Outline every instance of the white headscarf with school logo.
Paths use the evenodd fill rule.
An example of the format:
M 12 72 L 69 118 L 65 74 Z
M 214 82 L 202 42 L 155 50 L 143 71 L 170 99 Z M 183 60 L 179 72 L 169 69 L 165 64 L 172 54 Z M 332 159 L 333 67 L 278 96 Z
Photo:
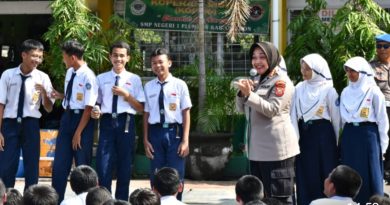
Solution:
M 341 95 L 342 102 L 342 106 L 346 109 L 347 112 L 353 115 L 358 111 L 361 104 L 370 88 L 376 85 L 374 78 L 374 74 L 372 69 L 370 65 L 363 57 L 357 56 L 358 57 L 353 57 L 346 61 L 343 68 L 348 67 L 354 70 L 359 73 L 359 77 L 357 81 L 352 83 L 350 80 L 348 85 L 343 91 Z
M 296 104 L 298 112 L 298 118 L 302 117 L 305 122 L 311 119 L 315 115 L 318 108 L 321 104 L 328 93 L 328 89 L 333 87 L 333 83 L 331 73 L 327 62 L 321 55 L 317 54 L 309 54 L 301 59 L 301 64 L 304 62 L 311 68 L 312 72 L 312 78 L 308 80 L 303 81 L 301 85 L 302 88 L 297 90 L 297 95 L 298 103 Z

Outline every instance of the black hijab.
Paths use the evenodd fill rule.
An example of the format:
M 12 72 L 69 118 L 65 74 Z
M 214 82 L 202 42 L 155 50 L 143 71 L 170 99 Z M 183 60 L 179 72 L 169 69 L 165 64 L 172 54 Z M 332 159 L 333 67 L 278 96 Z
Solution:
M 256 42 L 258 43 L 254 43 L 251 47 L 249 53 L 251 60 L 253 57 L 253 53 L 256 48 L 260 48 L 264 53 L 266 55 L 267 61 L 269 67 L 268 68 L 264 74 L 260 76 L 260 82 L 274 70 L 277 65 L 279 65 L 281 58 L 278 50 L 272 43 L 268 42 Z

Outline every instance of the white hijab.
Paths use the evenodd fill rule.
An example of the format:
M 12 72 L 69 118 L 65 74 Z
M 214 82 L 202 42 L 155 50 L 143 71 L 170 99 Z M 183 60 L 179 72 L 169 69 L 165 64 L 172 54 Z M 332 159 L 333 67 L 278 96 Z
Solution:
M 368 91 L 371 87 L 376 85 L 374 78 L 374 73 L 369 63 L 362 57 L 353 57 L 346 61 L 343 68 L 348 67 L 358 72 L 359 72 L 359 77 L 357 81 L 352 83 L 350 80 L 348 85 L 343 91 L 341 95 L 342 105 L 346 108 L 347 112 L 353 114 L 357 112 Z
M 297 94 L 297 101 L 298 99 L 297 108 L 299 117 L 302 116 L 305 122 L 311 119 L 315 114 L 318 108 L 322 103 L 328 92 L 328 89 L 333 87 L 333 83 L 331 73 L 327 62 L 321 55 L 317 54 L 309 54 L 301 59 L 301 64 L 304 62 L 311 68 L 312 72 L 312 78 L 308 80 L 303 81 L 301 85 L 301 89 L 298 89 Z

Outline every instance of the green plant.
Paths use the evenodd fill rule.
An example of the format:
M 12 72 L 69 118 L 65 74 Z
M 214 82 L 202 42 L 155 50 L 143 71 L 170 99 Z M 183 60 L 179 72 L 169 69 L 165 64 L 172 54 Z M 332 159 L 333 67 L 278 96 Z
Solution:
M 286 49 L 285 56 L 289 74 L 295 82 L 302 80 L 300 73 L 300 66 L 299 62 L 301 58 L 310 53 L 319 53 L 327 60 L 332 73 L 334 85 L 339 92 L 346 86 L 346 80 L 345 73 L 343 69 L 343 65 L 348 58 L 355 56 L 362 56 L 369 60 L 373 58 L 375 54 L 375 43 L 374 38 L 377 34 L 390 31 L 390 15 L 372 0 L 348 0 L 343 7 L 339 9 L 329 24 L 322 22 L 318 15 L 319 10 L 326 8 L 326 0 L 306 0 L 307 5 L 303 10 L 300 15 L 293 20 L 288 27 L 293 35 L 290 43 Z

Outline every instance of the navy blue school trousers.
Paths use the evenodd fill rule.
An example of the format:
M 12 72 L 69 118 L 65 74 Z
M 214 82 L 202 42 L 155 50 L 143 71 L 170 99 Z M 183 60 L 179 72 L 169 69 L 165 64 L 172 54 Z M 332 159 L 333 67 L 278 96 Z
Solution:
M 330 120 L 320 119 L 318 120 L 312 120 L 305 122 L 301 119 L 298 124 L 300 137 L 299 139 L 300 153 L 296 158 L 296 178 L 297 198 L 298 204 L 307 205 L 312 201 L 319 198 L 327 198 L 323 193 L 324 185 L 324 181 L 332 170 L 338 165 L 338 154 L 335 133 Z
M 111 114 L 103 114 L 100 121 L 100 129 L 99 142 L 96 157 L 96 167 L 99 179 L 99 185 L 106 187 L 111 193 L 111 189 L 113 170 L 116 169 L 117 182 L 116 185 L 115 198 L 127 201 L 129 196 L 129 188 L 131 176 L 131 168 L 134 151 L 135 131 L 135 119 L 133 114 L 122 113 L 118 115 L 116 119 L 112 118 Z M 126 125 L 127 118 L 129 118 L 128 124 Z
M 157 124 L 149 125 L 149 131 L 148 133 L 149 137 L 149 141 L 152 145 L 154 150 L 154 157 L 151 161 L 150 172 L 150 180 L 153 187 L 154 175 L 160 168 L 167 167 L 175 168 L 178 172 L 180 177 L 181 182 L 184 184 L 185 167 L 185 158 L 179 156 L 177 152 L 179 146 L 182 141 L 183 129 L 181 124 L 175 123 L 169 124 L 168 128 L 164 128 L 160 123 Z M 181 193 L 179 193 L 177 197 L 181 201 Z
M 88 123 L 84 129 L 81 135 L 81 149 L 73 150 L 72 145 L 72 140 L 75 132 L 83 114 L 83 110 L 66 110 L 63 114 L 61 119 L 59 133 L 56 142 L 55 156 L 53 164 L 52 185 L 57 192 L 59 196 L 59 203 L 63 200 L 67 184 L 67 179 L 71 169 L 72 164 L 74 159 L 76 166 L 83 165 L 90 165 L 92 160 L 93 130 L 94 132 L 94 120 L 90 119 Z
M 22 119 L 22 123 L 18 123 L 16 119 L 4 118 L 2 124 L 2 132 L 5 142 L 4 151 L 0 151 L 0 177 L 3 181 L 6 187 L 14 187 L 15 183 L 15 179 L 18 167 L 20 154 L 20 150 L 22 149 L 25 180 L 25 190 L 30 186 L 38 183 L 39 171 L 40 140 L 40 135 L 39 118 L 26 117 Z
M 349 166 L 357 171 L 362 176 L 363 183 L 355 201 L 361 204 L 366 204 L 371 196 L 377 194 L 382 196 L 384 193 L 382 151 L 381 151 L 378 127 L 374 122 L 363 122 L 358 125 L 351 123 L 347 123 L 345 124 L 341 138 L 340 148 L 341 156 L 341 163 Z

